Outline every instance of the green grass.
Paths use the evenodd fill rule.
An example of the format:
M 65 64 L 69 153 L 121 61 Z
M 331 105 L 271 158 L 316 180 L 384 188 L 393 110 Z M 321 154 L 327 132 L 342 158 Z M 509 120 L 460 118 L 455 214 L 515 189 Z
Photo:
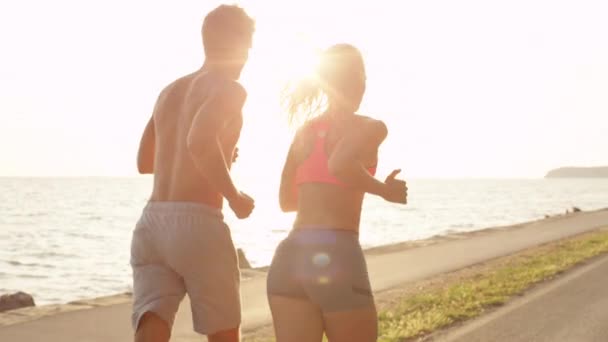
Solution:
M 479 273 L 435 289 L 424 291 L 402 299 L 379 314 L 379 341 L 386 342 L 402 341 L 420 336 L 450 325 L 454 323 L 481 315 L 488 308 L 500 305 L 534 285 L 597 255 L 608 252 L 608 232 L 597 232 L 577 238 L 564 241 L 550 247 L 539 248 L 511 260 L 506 264 L 485 273 Z
M 490 308 L 501 305 L 513 297 L 522 293 L 534 285 L 550 278 L 596 256 L 608 252 L 608 231 L 599 231 L 530 250 L 508 258 L 503 263 L 499 259 L 496 265 L 490 264 L 483 273 L 479 272 L 449 280 L 440 287 L 434 287 L 400 298 L 396 303 L 386 306 L 379 314 L 379 341 L 386 342 L 407 341 L 451 325 L 480 315 Z M 252 339 L 252 342 L 277 341 L 270 335 Z

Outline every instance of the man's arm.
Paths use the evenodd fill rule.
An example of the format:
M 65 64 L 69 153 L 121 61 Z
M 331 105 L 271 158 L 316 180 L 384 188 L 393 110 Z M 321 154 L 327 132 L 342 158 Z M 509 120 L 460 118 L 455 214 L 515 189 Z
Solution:
M 137 159 L 137 164 L 138 170 L 140 174 L 152 174 L 154 170 L 155 139 L 155 130 L 153 117 L 151 117 L 147 124 L 145 128 L 140 142 Z
M 232 120 L 242 120 L 241 113 L 246 97 L 245 90 L 237 83 L 229 83 L 206 101 L 199 109 L 195 115 L 187 139 L 187 146 L 195 165 L 213 187 L 229 201 L 237 197 L 239 193 L 230 176 L 228 166 L 219 137 L 220 131 Z

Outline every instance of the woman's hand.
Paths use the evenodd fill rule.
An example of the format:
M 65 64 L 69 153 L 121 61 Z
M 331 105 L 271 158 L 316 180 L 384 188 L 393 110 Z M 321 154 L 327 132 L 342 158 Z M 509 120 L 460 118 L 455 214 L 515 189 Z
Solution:
M 384 182 L 385 186 L 382 196 L 385 200 L 394 203 L 407 204 L 407 191 L 408 189 L 404 180 L 394 178 L 402 171 L 400 169 L 396 169 L 389 174 Z

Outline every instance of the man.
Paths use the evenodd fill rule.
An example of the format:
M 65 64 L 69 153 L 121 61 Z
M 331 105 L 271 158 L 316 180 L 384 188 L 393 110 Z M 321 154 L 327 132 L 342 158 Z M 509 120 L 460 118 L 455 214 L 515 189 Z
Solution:
M 133 233 L 131 252 L 134 282 L 134 308 L 132 317 L 136 341 L 168 341 L 176 312 L 185 294 L 189 294 L 195 331 L 208 336 L 209 342 L 228 341 L 239 341 L 240 312 L 239 273 L 237 257 L 228 226 L 224 223 L 221 210 L 224 197 L 238 218 L 248 218 L 254 207 L 254 200 L 237 189 L 230 178 L 229 169 L 236 156 L 236 146 L 242 126 L 242 109 L 247 93 L 237 81 L 248 56 L 255 23 L 240 7 L 223 5 L 208 13 L 203 24 L 202 33 L 205 61 L 201 69 L 173 82 L 162 91 L 158 99 L 152 116 L 143 133 L 138 154 L 138 168 L 140 173 L 154 173 L 154 182 L 152 195 Z

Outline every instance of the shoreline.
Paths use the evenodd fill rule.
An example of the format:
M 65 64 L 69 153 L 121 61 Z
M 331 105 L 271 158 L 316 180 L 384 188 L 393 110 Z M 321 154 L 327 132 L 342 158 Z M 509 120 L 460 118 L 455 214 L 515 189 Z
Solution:
M 461 240 L 477 236 L 486 235 L 507 230 L 519 230 L 539 223 L 556 222 L 570 217 L 598 212 L 608 211 L 608 208 L 577 212 L 572 212 L 504 226 L 491 227 L 469 232 L 456 232 L 435 236 L 425 239 L 400 242 L 387 245 L 368 248 L 364 250 L 365 256 L 398 253 L 406 250 L 425 247 L 448 241 Z M 24 323 L 46 317 L 69 312 L 91 309 L 121 304 L 131 303 L 131 292 L 117 294 L 87 299 L 76 300 L 65 303 L 44 305 L 13 310 L 0 313 L 0 328 L 16 324 Z M 243 283 L 265 276 L 268 266 L 240 270 Z
M 1 293 L 15 293 L 22 291 L 33 296 L 37 305 L 64 304 L 70 302 L 132 291 L 129 246 L 133 225 L 146 201 L 149 185 L 138 181 L 107 179 L 103 181 L 85 180 L 65 183 L 61 181 L 5 182 L 5 188 L 19 190 L 12 196 L 20 200 L 8 202 L 3 253 L 0 265 L 4 272 L 0 275 Z M 393 205 L 373 196 L 366 198 L 360 224 L 360 244 L 366 249 L 402 242 L 427 239 L 437 235 L 471 231 L 539 219 L 548 214 L 559 214 L 576 205 L 586 210 L 593 210 L 608 206 L 604 196 L 608 191 L 608 183 L 568 181 L 555 183 L 541 180 L 477 179 L 414 180 L 409 186 L 416 192 L 416 202 L 406 206 Z M 293 214 L 283 214 L 275 206 L 270 205 L 259 209 L 251 219 L 243 221 L 236 218 L 230 210 L 225 210 L 225 221 L 230 227 L 234 245 L 244 251 L 252 267 L 261 268 L 270 264 L 276 247 L 293 226 Z M 258 201 L 272 204 L 272 195 L 260 191 Z M 95 198 L 80 197 L 86 192 L 96 192 Z M 26 208 L 18 204 L 27 199 L 31 206 Z M 65 201 L 52 201 L 53 198 L 61 198 L 68 193 Z

